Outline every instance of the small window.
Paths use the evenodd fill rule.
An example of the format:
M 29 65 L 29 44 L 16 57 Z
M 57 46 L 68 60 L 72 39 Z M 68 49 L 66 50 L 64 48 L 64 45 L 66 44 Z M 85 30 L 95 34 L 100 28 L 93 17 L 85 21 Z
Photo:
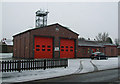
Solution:
M 90 48 L 88 48 L 88 53 L 90 53 Z
M 45 47 L 45 45 L 42 45 L 42 47 Z
M 40 47 L 40 45 L 36 45 L 36 47 Z
M 65 47 L 68 48 L 68 46 Z
M 49 48 L 51 48 L 51 46 L 46 46 Z
M 74 51 L 72 49 L 69 51 Z
M 71 45 L 70 48 L 73 48 Z
M 61 46 L 61 48 L 64 48 L 64 46 Z
M 42 49 L 42 51 L 45 51 L 45 49 Z
M 64 51 L 64 49 L 61 49 L 61 51 Z
M 68 49 L 65 50 L 68 51 Z
M 47 51 L 51 51 L 51 49 L 47 49 Z
M 41 49 L 36 49 L 36 51 L 39 51 Z

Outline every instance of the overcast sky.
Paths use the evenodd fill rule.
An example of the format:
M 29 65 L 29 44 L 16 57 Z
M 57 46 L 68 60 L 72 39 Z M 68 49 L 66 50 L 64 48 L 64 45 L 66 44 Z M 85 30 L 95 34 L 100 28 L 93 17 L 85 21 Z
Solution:
M 6 38 L 12 39 L 12 36 L 26 30 L 33 28 L 35 24 L 35 12 L 39 9 L 48 9 L 49 12 L 48 17 L 48 25 L 56 23 L 58 23 L 64 26 L 68 27 L 72 30 L 78 33 L 80 37 L 89 38 L 95 38 L 96 35 L 100 32 L 108 32 L 110 36 L 113 40 L 118 37 L 118 3 L 116 2 L 31 2 L 33 3 L 25 2 L 5 2 L 3 3 L 2 4 L 2 36 Z

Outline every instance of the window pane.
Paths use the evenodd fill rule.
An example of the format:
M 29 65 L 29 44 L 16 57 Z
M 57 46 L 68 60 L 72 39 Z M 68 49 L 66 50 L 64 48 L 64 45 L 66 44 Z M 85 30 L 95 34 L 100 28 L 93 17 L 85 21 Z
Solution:
M 45 45 L 42 45 L 42 47 L 45 47 Z
M 72 49 L 69 51 L 74 51 Z
M 73 48 L 73 46 L 69 47 L 72 48 Z
M 51 51 L 51 49 L 47 49 L 47 51 Z
M 39 51 L 41 49 L 36 49 L 36 51 Z
M 61 48 L 64 48 L 64 46 L 61 46 Z
M 40 45 L 36 45 L 36 47 L 40 47 Z
M 68 46 L 65 47 L 68 48 Z
M 42 49 L 42 51 L 45 51 L 45 49 Z
M 51 48 L 51 46 L 46 46 L 49 48 Z
M 68 51 L 68 50 L 69 49 L 65 50 Z
M 64 51 L 64 49 L 61 49 L 61 51 Z

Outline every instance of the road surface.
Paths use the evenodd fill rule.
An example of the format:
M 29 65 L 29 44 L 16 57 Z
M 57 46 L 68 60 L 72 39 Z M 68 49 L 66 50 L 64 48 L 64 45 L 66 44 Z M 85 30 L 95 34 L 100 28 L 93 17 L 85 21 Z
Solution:
M 108 70 L 95 72 L 82 74 L 76 74 L 67 76 L 54 78 L 41 80 L 30 81 L 28 82 L 24 82 L 24 84 L 36 83 L 45 82 L 49 82 L 47 83 L 54 82 L 90 82 L 88 83 L 92 82 L 90 83 L 95 82 L 111 82 L 120 83 L 118 75 L 119 74 L 118 71 L 119 73 L 118 69 L 114 69 L 112 70 Z

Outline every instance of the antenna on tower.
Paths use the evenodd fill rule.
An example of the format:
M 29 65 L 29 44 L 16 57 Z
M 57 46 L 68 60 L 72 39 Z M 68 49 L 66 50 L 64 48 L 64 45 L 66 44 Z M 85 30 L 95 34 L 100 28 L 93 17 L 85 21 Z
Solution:
M 35 22 L 37 28 L 38 27 L 42 27 L 47 26 L 47 16 L 49 12 L 48 11 L 47 9 L 46 11 L 41 9 L 37 11 L 36 14 L 36 24 Z

